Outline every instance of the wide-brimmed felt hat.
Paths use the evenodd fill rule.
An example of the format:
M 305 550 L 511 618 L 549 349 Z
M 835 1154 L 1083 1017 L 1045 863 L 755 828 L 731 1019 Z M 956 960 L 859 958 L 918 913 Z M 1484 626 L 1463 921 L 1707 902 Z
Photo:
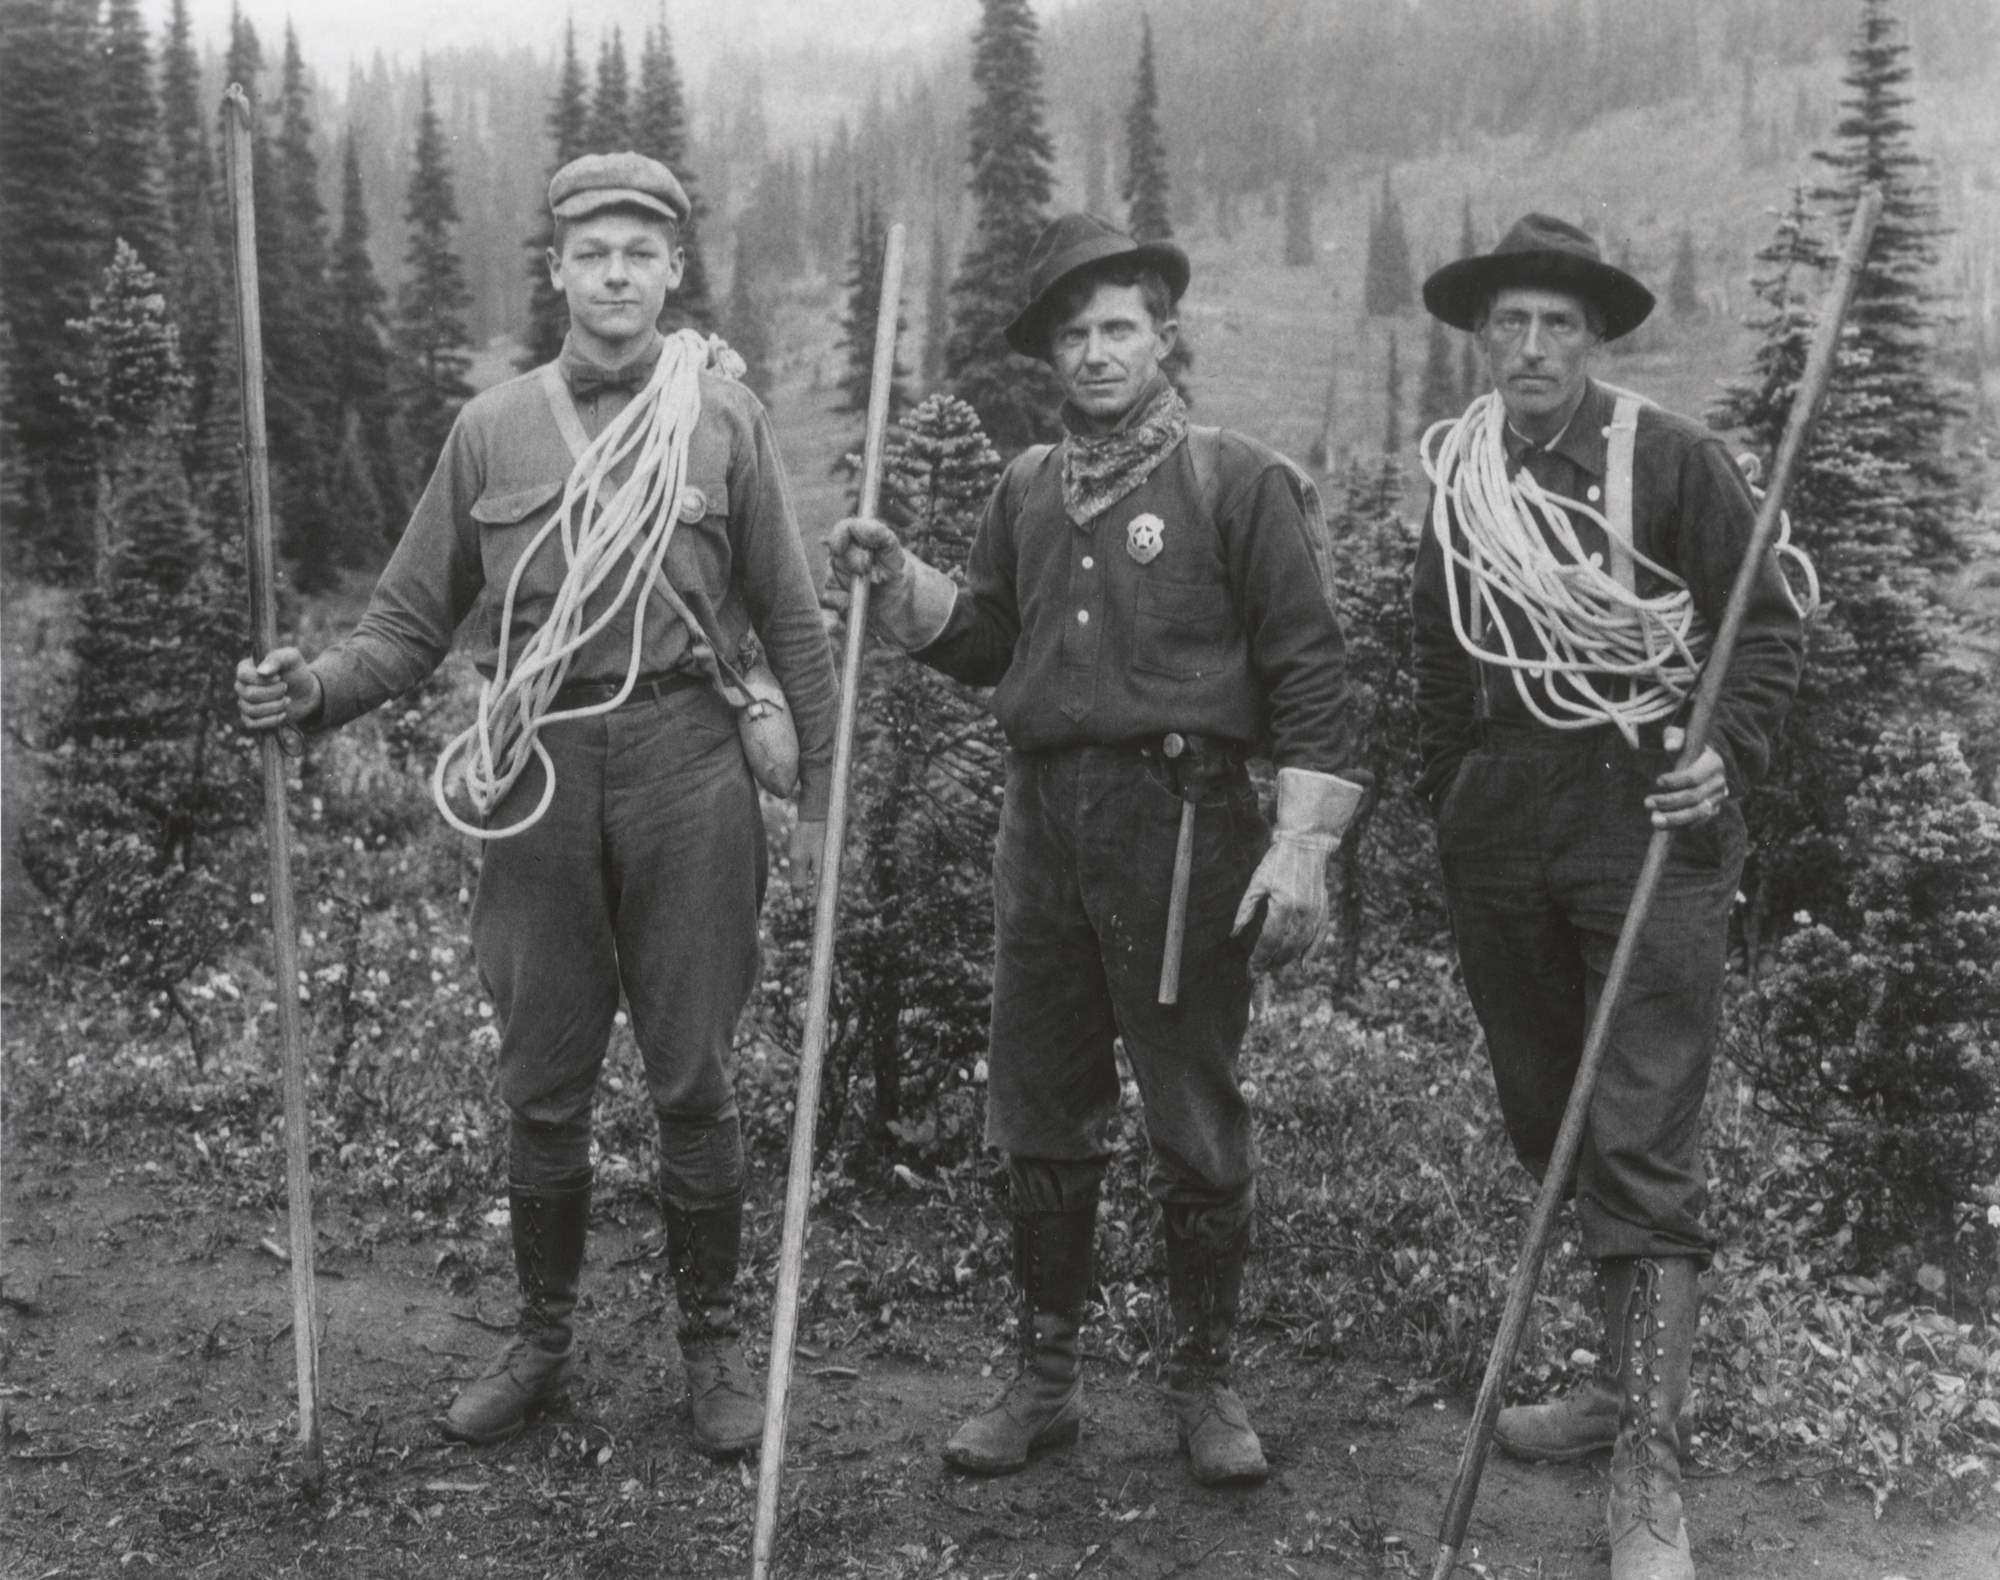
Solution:
M 1531 212 L 1514 223 L 1492 252 L 1456 260 L 1434 271 L 1422 285 L 1422 298 L 1429 312 L 1452 327 L 1471 331 L 1493 292 L 1503 287 L 1531 287 L 1564 291 L 1594 302 L 1603 314 L 1605 338 L 1614 340 L 1642 324 L 1655 306 L 1655 295 L 1631 274 L 1604 261 L 1596 242 L 1582 229 L 1547 215 Z
M 548 196 L 551 214 L 559 220 L 577 220 L 607 207 L 636 207 L 684 225 L 692 208 L 683 186 L 664 163 L 634 151 L 588 154 L 563 165 L 551 179 Z
M 1008 345 L 1021 355 L 1049 360 L 1049 318 L 1056 290 L 1078 272 L 1116 260 L 1128 259 L 1157 270 L 1177 304 L 1192 277 L 1188 256 L 1177 246 L 1167 241 L 1141 242 L 1095 215 L 1076 211 L 1052 220 L 1037 239 L 1028 259 L 1028 302 L 1003 331 Z

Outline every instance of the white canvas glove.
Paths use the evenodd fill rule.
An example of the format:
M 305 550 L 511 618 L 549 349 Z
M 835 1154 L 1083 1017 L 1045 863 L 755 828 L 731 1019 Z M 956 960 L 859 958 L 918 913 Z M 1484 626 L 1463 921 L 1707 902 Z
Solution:
M 1260 905 L 1265 906 L 1263 927 L 1251 956 L 1252 970 L 1274 970 L 1300 958 L 1312 948 L 1325 931 L 1328 912 L 1326 866 L 1365 794 L 1364 787 L 1333 774 L 1283 767 L 1278 772 L 1277 818 L 1272 843 L 1253 875 L 1236 914 L 1231 936 L 1238 934 L 1256 917 Z

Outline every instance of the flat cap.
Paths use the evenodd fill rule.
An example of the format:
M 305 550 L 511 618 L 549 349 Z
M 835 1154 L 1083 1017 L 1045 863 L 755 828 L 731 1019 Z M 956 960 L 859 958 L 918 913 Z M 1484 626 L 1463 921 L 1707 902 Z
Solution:
M 548 196 L 551 212 L 556 219 L 573 220 L 612 206 L 633 206 L 685 224 L 692 206 L 681 184 L 665 164 L 633 151 L 584 155 L 561 167 L 551 179 Z

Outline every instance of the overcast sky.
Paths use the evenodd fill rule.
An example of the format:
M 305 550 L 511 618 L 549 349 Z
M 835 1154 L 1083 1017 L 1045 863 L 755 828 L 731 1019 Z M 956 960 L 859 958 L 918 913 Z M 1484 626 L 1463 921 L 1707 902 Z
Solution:
M 376 51 L 413 62 L 423 51 L 481 44 L 522 45 L 551 54 L 559 47 L 566 15 L 574 15 L 587 59 L 594 55 L 594 41 L 615 26 L 622 28 L 633 64 L 643 32 L 662 15 L 660 0 L 584 0 L 570 9 L 541 0 L 238 0 L 273 64 L 279 59 L 287 17 L 295 24 L 308 63 L 330 89 L 344 84 L 351 61 L 365 66 Z M 727 49 L 778 49 L 819 39 L 847 48 L 891 48 L 969 37 L 979 14 L 978 0 L 672 0 L 664 7 L 685 81 L 698 86 L 714 58 Z M 226 48 L 232 0 L 187 0 L 198 48 Z M 142 10 L 157 42 L 170 15 L 171 0 L 141 0 Z M 1044 16 L 1075 0 L 1037 0 Z

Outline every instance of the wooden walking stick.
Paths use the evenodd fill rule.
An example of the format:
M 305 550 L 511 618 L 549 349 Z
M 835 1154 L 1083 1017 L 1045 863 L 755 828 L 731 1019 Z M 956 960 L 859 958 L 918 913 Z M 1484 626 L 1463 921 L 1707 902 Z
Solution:
M 274 980 L 283 1074 L 294 1342 L 297 1370 L 302 1479 L 309 1491 L 319 1488 L 324 1471 L 319 1423 L 313 1229 L 306 1086 L 300 1026 L 297 935 L 291 874 L 284 743 L 278 730 L 260 735 L 265 831 L 270 863 L 270 912 L 275 948 Z M 245 544 L 255 658 L 260 662 L 277 643 L 271 509 L 251 151 L 252 108 L 242 86 L 231 84 L 224 97 L 225 148 L 232 215 L 246 486 Z
M 1589 1030 L 1553 1152 L 1540 1187 L 1441 1524 L 1431 1580 L 1449 1580 L 1466 1534 L 1499 1412 L 1502 1392 L 1519 1344 L 1566 1187 L 1574 1165 L 1612 1024 L 1665 864 L 1673 830 L 1668 827 L 1652 835 Z M 1677 768 L 1691 767 L 1705 749 L 1721 689 L 1761 565 L 1777 535 L 1784 501 L 1813 421 L 1830 384 L 1840 333 L 1882 207 L 1881 189 L 1870 186 L 1861 196 L 1794 399 L 1761 504 L 1715 641 L 1703 669 Z
M 858 576 L 850 587 L 830 798 L 818 888 L 806 1014 L 795 1108 L 774 1315 L 753 1544 L 752 1580 L 764 1580 L 769 1573 L 777 1521 L 807 1217 L 811 1189 L 816 1116 L 827 1035 L 840 872 L 870 582 Z M 868 518 L 878 511 L 904 260 L 906 228 L 898 222 L 889 228 L 884 256 L 858 512 Z

